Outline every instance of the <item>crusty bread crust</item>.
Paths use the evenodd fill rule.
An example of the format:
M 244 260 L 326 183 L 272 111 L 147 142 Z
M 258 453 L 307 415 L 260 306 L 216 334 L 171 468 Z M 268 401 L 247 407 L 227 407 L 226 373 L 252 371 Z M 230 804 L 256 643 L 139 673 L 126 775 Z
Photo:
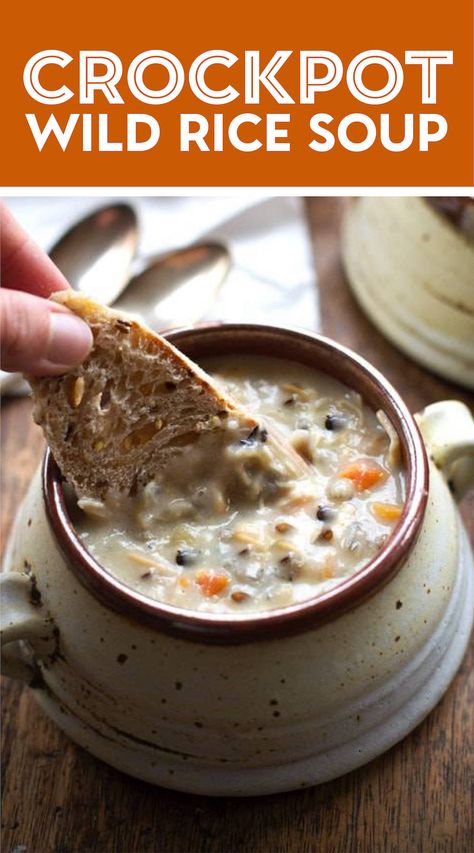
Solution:
M 54 295 L 53 300 L 64 305 L 86 321 L 92 330 L 94 341 L 91 352 L 83 364 L 61 377 L 29 378 L 35 402 L 34 420 L 43 427 L 46 439 L 63 474 L 74 485 L 77 495 L 103 498 L 109 489 L 130 492 L 152 479 L 168 460 L 194 442 L 202 432 L 221 428 L 230 413 L 251 429 L 257 422 L 240 410 L 232 400 L 223 393 L 207 374 L 163 338 L 122 313 L 110 310 L 69 289 Z

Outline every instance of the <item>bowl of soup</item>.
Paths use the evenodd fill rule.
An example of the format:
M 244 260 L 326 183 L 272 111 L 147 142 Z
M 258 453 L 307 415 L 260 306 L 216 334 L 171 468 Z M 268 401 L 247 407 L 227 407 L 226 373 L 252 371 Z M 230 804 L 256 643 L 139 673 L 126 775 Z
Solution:
M 308 786 L 333 778 L 369 760 L 399 740 L 425 716 L 446 689 L 463 657 L 472 619 L 472 559 L 453 496 L 471 483 L 474 425 L 466 408 L 453 401 L 428 408 L 416 421 L 384 377 L 359 356 L 321 336 L 293 330 L 241 324 L 172 331 L 168 339 L 207 370 L 264 425 L 242 436 L 230 420 L 224 449 L 202 441 L 186 449 L 137 496 L 110 495 L 103 501 L 75 499 L 49 451 L 30 488 L 12 534 L 4 583 L 8 610 L 4 637 L 7 672 L 32 684 L 41 707 L 78 743 L 117 768 L 145 780 L 179 790 L 218 795 L 256 795 Z M 268 451 L 267 434 L 274 427 L 307 463 L 303 474 L 283 483 Z M 425 443 L 436 463 L 429 464 Z

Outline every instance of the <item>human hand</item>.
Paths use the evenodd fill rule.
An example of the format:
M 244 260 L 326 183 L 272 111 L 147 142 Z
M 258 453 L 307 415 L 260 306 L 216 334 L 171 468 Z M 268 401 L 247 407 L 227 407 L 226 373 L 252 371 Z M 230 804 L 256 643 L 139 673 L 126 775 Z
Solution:
M 69 285 L 59 270 L 43 251 L 39 248 L 14 219 L 4 204 L 0 204 L 1 243 L 0 333 L 1 355 L 1 367 L 7 371 L 18 371 L 34 376 L 61 375 L 85 359 L 92 345 L 92 335 L 88 326 L 65 307 L 49 301 L 48 297 L 54 292 L 67 289 Z

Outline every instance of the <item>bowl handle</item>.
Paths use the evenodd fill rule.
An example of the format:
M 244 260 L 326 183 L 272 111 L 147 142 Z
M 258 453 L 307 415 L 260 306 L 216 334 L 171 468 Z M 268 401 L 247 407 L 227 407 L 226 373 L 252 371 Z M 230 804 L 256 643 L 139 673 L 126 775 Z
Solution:
M 429 405 L 415 416 L 426 444 L 428 453 L 436 467 L 441 470 L 456 500 L 459 501 L 474 484 L 474 420 L 467 406 L 459 401 L 449 400 Z
M 51 619 L 43 616 L 41 602 L 36 600 L 32 578 L 26 574 L 17 572 L 7 572 L 0 575 L 0 581 L 2 605 L 0 615 L 0 629 L 2 674 L 18 679 L 30 685 L 37 681 L 40 673 L 39 668 L 26 660 L 20 641 L 31 641 L 45 646 L 50 652 L 54 647 L 54 638 Z

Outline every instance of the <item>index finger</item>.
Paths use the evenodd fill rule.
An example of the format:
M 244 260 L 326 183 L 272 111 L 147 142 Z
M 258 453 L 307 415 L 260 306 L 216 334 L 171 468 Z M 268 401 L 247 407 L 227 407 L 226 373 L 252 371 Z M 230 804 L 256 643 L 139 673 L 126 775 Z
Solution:
M 68 289 L 69 285 L 63 275 L 47 255 L 32 239 L 16 221 L 6 206 L 2 203 L 0 207 L 1 235 L 1 282 L 4 287 L 30 293 L 42 297 L 48 298 L 53 292 Z

